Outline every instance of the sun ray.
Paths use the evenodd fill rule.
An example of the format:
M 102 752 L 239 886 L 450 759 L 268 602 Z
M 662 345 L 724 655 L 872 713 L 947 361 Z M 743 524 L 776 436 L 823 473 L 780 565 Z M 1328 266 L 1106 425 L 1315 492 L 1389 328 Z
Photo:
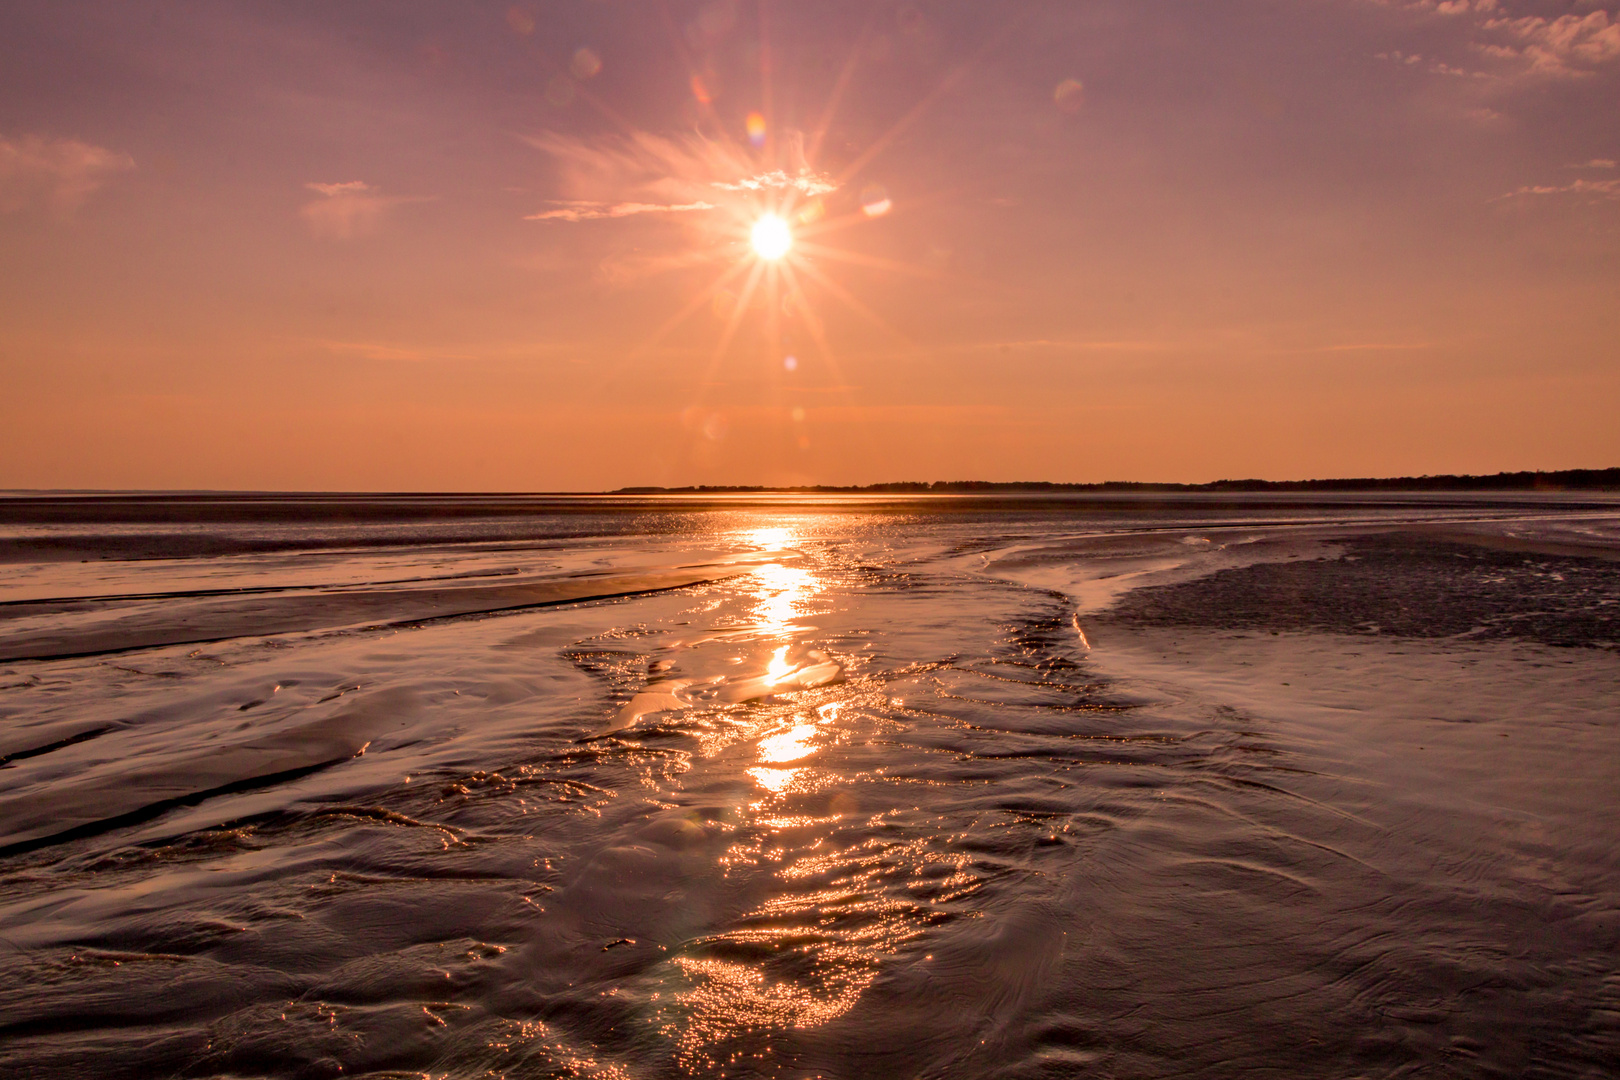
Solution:
M 797 267 L 813 280 L 856 312 L 861 315 L 908 347 L 914 349 L 918 346 L 856 297 L 818 269 L 808 261 L 803 261 Z
M 720 339 L 714 351 L 710 369 L 705 381 L 712 377 L 744 318 L 749 304 L 767 267 L 763 261 L 755 260 L 752 265 L 750 274 L 734 308 L 730 313 Z
M 830 232 L 836 232 L 868 222 L 873 219 L 860 210 L 834 218 L 825 218 L 802 226 L 795 232 L 798 237 L 808 238 Z
M 766 269 L 766 263 L 753 259 L 750 274 L 736 305 L 730 314 L 721 336 L 712 354 L 703 378 L 698 381 L 692 405 L 702 404 L 704 391 L 714 381 L 726 352 L 744 316 L 761 277 Z
M 796 297 L 795 317 L 802 319 L 813 328 L 819 329 L 821 325 L 820 320 L 806 298 L 803 286 L 799 281 L 791 260 L 781 264 L 781 272 L 787 284 L 788 295 Z
M 783 145 L 776 121 L 775 55 L 770 43 L 774 13 L 767 0 L 757 0 L 761 113 L 750 122 L 746 143 L 723 122 L 695 59 L 678 29 L 668 0 L 656 4 L 674 56 L 689 76 L 700 129 L 696 134 L 717 167 L 761 170 L 713 178 L 715 214 L 698 219 L 698 226 L 717 242 L 687 255 L 652 259 L 649 270 L 674 270 L 729 258 L 728 264 L 616 364 L 602 365 L 601 375 L 611 378 L 623 362 L 644 356 L 728 289 L 740 290 L 713 342 L 703 376 L 693 388 L 695 407 L 719 384 L 720 373 L 759 348 L 779 372 L 792 336 L 802 331 L 823 360 L 834 390 L 846 398 L 850 390 L 820 308 L 831 298 L 912 352 L 919 347 L 831 272 L 834 266 L 849 266 L 931 280 L 949 277 L 942 268 L 855 251 L 829 241 L 836 234 L 883 214 L 869 207 L 831 218 L 794 212 L 811 194 L 784 180 L 773 180 L 773 170 L 807 168 L 818 158 L 860 66 L 873 24 L 870 17 L 844 63 L 800 159 L 780 161 Z M 836 189 L 845 186 L 960 83 L 1010 30 L 1006 25 L 954 68 L 835 177 L 824 177 Z M 628 135 L 641 135 L 613 110 L 581 87 L 581 97 Z M 905 202 L 908 211 L 951 193 L 933 192 Z M 735 345 L 746 324 L 758 343 L 738 352 Z M 807 386 L 776 379 L 778 391 L 808 392 Z M 682 181 L 708 185 L 700 175 Z
M 796 246 L 807 255 L 822 259 L 894 272 L 932 280 L 942 280 L 947 276 L 940 271 L 870 255 L 799 241 Z
M 859 58 L 867 42 L 871 26 L 870 15 L 840 73 L 818 125 L 805 149 L 806 162 L 812 163 L 818 160 L 821 147 L 849 85 L 857 68 Z
M 766 289 L 766 331 L 767 353 L 773 363 L 780 360 L 782 352 L 780 283 L 781 279 L 778 265 L 773 263 L 767 266 L 765 275 Z
M 636 347 L 629 355 L 635 357 L 643 355 L 660 340 L 706 304 L 712 302 L 715 296 L 751 264 L 748 259 L 739 259 L 687 304 L 657 328 L 642 345 Z
M 766 161 L 774 160 L 776 145 L 776 120 L 772 89 L 772 63 L 767 0 L 759 0 L 757 9 L 759 29 L 759 59 L 761 75 L 761 113 L 766 120 L 763 149 Z
M 701 73 L 692 62 L 691 54 L 687 51 L 669 9 L 668 0 L 658 0 L 658 8 L 676 58 L 687 73 L 692 87 L 701 86 Z M 727 126 L 721 120 L 710 99 L 697 95 L 694 91 L 693 96 L 705 116 L 719 134 L 728 149 L 741 153 L 741 147 L 732 136 Z
M 840 395 L 846 399 L 849 395 L 847 383 L 833 349 L 826 337 L 824 327 L 819 319 L 807 309 L 804 314 L 805 327 L 832 373 L 835 386 L 841 387 Z M 783 271 L 793 289 L 802 293 L 802 288 L 798 283 L 795 270 L 791 265 L 784 265 Z
M 874 217 L 863 210 L 857 210 L 850 213 L 802 224 L 795 230 L 795 237 L 806 239 L 829 233 L 839 232 L 871 222 Z M 888 217 L 901 212 L 914 212 L 918 207 L 943 202 L 950 196 L 963 194 L 964 188 L 948 188 L 906 197 L 903 207 L 888 211 L 879 216 Z
M 937 101 L 952 89 L 973 69 L 986 53 L 1006 39 L 1015 27 L 1029 16 L 1025 15 L 1008 21 L 998 33 L 992 35 L 965 61 L 948 74 L 939 84 L 853 161 L 840 172 L 835 181 L 841 188 L 888 148 L 903 131 L 927 113 Z

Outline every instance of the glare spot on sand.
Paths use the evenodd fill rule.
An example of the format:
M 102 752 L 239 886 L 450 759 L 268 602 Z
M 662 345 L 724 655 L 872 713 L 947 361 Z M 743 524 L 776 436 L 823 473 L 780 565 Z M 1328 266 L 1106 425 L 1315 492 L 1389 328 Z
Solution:
M 748 533 L 748 540 L 760 548 L 771 551 L 780 550 L 788 546 L 794 538 L 790 529 L 779 527 L 757 528 Z
M 769 683 L 779 683 L 791 673 L 794 667 L 786 660 L 787 645 L 783 645 L 776 650 L 767 668 L 767 676 Z
M 749 775 L 762 788 L 774 794 L 780 794 L 788 790 L 793 784 L 798 775 L 806 771 L 800 768 L 781 768 L 753 767 L 748 770 Z
M 755 614 L 767 634 L 779 635 L 789 631 L 798 616 L 801 604 L 810 595 L 813 576 L 806 570 L 773 563 L 754 570 L 754 576 L 759 582 L 760 592 Z
M 759 745 L 761 761 L 769 763 L 786 763 L 804 758 L 814 751 L 811 741 L 817 729 L 815 724 L 799 724 L 784 732 L 779 733 L 762 740 Z

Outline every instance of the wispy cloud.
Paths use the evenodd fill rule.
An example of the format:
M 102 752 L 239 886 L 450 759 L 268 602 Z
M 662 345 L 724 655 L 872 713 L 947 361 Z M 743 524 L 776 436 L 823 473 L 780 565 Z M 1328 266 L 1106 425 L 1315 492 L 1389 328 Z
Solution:
M 111 176 L 134 168 L 135 164 L 130 155 L 69 138 L 48 139 L 34 134 L 13 140 L 0 135 L 0 211 L 13 212 L 33 206 L 42 206 L 57 213 L 69 213 Z
M 1382 6 L 1434 16 L 1443 23 L 1461 27 L 1465 39 L 1458 43 L 1479 55 L 1498 62 L 1498 75 L 1508 78 L 1528 76 L 1584 78 L 1620 60 L 1620 14 L 1613 10 L 1614 4 L 1588 0 L 1578 5 L 1596 10 L 1552 15 L 1533 12 L 1537 5 L 1517 0 L 1372 0 Z M 1438 74 L 1462 74 L 1464 69 L 1434 60 L 1427 69 Z M 1421 58 L 1394 52 L 1379 57 L 1417 64 Z
M 1544 185 L 1524 186 L 1499 198 L 1506 199 L 1521 197 L 1530 197 L 1564 195 L 1583 196 L 1600 199 L 1620 199 L 1620 179 L 1589 180 L 1582 178 L 1565 185 Z
M 763 170 L 752 152 L 742 146 L 689 136 L 671 138 L 640 132 L 586 139 L 550 133 L 525 138 L 526 142 L 550 155 L 558 163 L 563 197 L 551 201 L 554 208 L 526 216 L 528 220 L 575 221 L 623 217 L 647 213 L 672 213 L 719 208 L 724 198 L 790 190 L 807 197 L 835 190 L 833 180 L 805 166 L 799 140 L 790 132 L 783 139 L 785 165 Z
M 1563 76 L 1581 76 L 1590 74 L 1591 70 L 1620 58 L 1620 22 L 1613 19 L 1608 11 L 1600 9 L 1582 15 L 1568 14 L 1550 18 L 1542 16 L 1486 19 L 1482 30 L 1509 38 L 1509 44 L 1487 44 L 1481 48 L 1488 54 L 1521 60 L 1534 72 Z
M 651 213 L 675 213 L 714 210 L 714 204 L 702 201 L 679 204 L 632 202 L 612 204 L 573 200 L 561 200 L 559 208 L 524 216 L 526 220 L 547 220 L 578 221 L 626 217 Z
M 364 182 L 357 180 L 331 183 L 313 182 L 305 184 L 306 189 L 316 192 L 320 196 L 303 205 L 299 212 L 317 236 L 339 239 L 349 239 L 370 231 L 376 227 L 384 213 L 398 205 L 427 201 L 425 197 L 386 196 L 379 193 L 376 188 Z
M 806 168 L 791 177 L 785 170 L 779 169 L 762 173 L 733 182 L 714 181 L 712 186 L 725 191 L 756 191 L 793 189 L 808 197 L 826 194 L 836 190 L 838 185 L 828 177 L 817 174 Z
M 1431 74 L 1459 77 L 1478 78 L 1488 78 L 1488 73 L 1470 70 L 1450 65 L 1442 61 L 1432 59 L 1425 63 L 1424 57 L 1420 54 L 1402 52 L 1401 49 L 1375 54 L 1376 59 L 1386 60 L 1409 67 L 1421 65 L 1423 70 Z

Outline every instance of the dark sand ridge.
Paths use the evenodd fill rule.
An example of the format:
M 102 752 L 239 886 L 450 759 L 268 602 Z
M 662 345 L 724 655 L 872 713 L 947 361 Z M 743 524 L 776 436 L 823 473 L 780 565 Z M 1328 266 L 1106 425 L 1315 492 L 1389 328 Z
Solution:
M 0 661 L 60 659 L 164 646 L 207 643 L 239 637 L 290 633 L 357 625 L 396 625 L 449 617 L 630 596 L 709 582 L 748 571 L 758 560 L 675 567 L 631 573 L 583 574 L 498 584 L 404 588 L 351 588 L 302 591 L 294 594 L 203 596 L 181 600 L 41 601 L 0 607 Z M 74 616 L 70 624 L 52 616 Z
M 0 854 L 10 854 L 146 820 L 174 808 L 216 796 L 288 780 L 360 755 L 379 734 L 405 726 L 411 703 L 408 696 L 381 691 L 333 706 L 329 716 L 225 747 L 211 746 L 144 770 L 105 773 L 59 787 L 46 799 L 36 794 L 0 801 Z
M 1620 647 L 1620 569 L 1611 550 L 1601 557 L 1550 553 L 1570 550 L 1573 545 L 1494 538 L 1488 544 L 1465 530 L 1415 530 L 1338 538 L 1336 557 L 1253 563 L 1190 580 L 1135 589 L 1086 623 L 1096 637 L 1117 629 L 1187 626 L 1233 631 L 1318 631 L 1420 638 L 1519 639 L 1557 646 Z
M 302 590 L 293 594 L 206 595 L 154 604 L 147 598 L 93 602 L 47 601 L 10 605 L 1 610 L 0 623 L 64 616 L 96 619 L 90 625 L 73 625 L 0 634 L 0 660 L 50 659 L 344 627 L 414 624 L 430 620 L 648 594 L 715 581 L 747 572 L 761 561 L 749 559 L 612 574 L 582 574 L 512 583 L 410 588 Z M 251 740 L 203 749 L 144 771 L 102 774 L 58 788 L 48 800 L 30 796 L 0 802 L 0 853 L 13 853 L 146 820 L 171 809 L 221 795 L 285 781 L 357 756 L 381 733 L 407 725 L 410 704 L 383 691 L 332 703 L 330 715 Z M 104 722 L 87 721 L 48 729 L 25 728 L 0 741 L 0 764 L 97 737 L 109 729 Z
M 1085 534 L 1011 548 L 982 565 L 985 572 L 1070 596 L 1083 634 L 1146 625 L 1201 625 L 1212 628 L 1305 628 L 1341 630 L 1352 623 L 1380 623 L 1367 617 L 1367 604 L 1439 604 L 1448 613 L 1428 612 L 1434 625 L 1416 636 L 1446 636 L 1491 628 L 1485 636 L 1515 636 L 1557 644 L 1595 644 L 1614 640 L 1620 553 L 1613 512 L 1559 519 L 1514 515 L 1501 520 L 1379 521 L 1260 521 L 1244 526 L 1192 522 L 1178 528 Z M 1411 634 L 1408 624 L 1393 619 L 1383 631 Z M 1523 634 L 1502 630 L 1508 622 L 1523 623 Z M 1415 582 L 1423 599 L 1402 593 Z M 1474 621 L 1457 625 L 1465 610 Z M 963 565 L 978 569 L 977 556 Z M 1352 609 L 1362 613 L 1346 624 Z

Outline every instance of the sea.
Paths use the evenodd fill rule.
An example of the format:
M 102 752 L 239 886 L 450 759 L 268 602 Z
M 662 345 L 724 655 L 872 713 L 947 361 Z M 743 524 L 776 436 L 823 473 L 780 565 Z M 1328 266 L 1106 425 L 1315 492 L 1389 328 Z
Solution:
M 260 1077 L 517 1078 L 1596 1077 L 1620 1074 L 1620 495 L 1522 492 L 1474 494 L 644 495 L 11 494 L 0 497 L 0 1075 L 31 1078 Z

